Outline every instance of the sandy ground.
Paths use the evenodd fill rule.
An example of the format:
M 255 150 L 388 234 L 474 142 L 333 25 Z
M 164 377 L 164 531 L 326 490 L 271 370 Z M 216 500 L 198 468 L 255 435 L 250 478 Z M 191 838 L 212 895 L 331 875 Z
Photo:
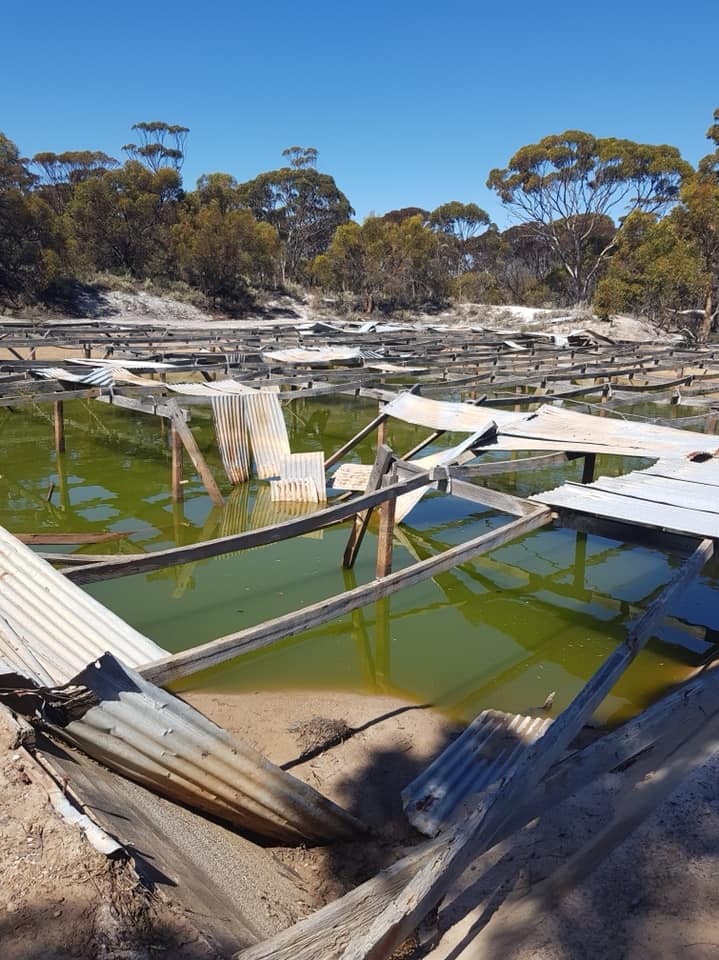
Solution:
M 147 960 L 158 955 L 155 946 L 182 960 L 196 960 L 213 956 L 194 928 L 166 903 L 150 895 L 140 887 L 129 861 L 109 859 L 90 845 L 81 830 L 58 817 L 48 797 L 55 785 L 18 742 L 17 734 L 4 709 L 0 709 L 0 955 L 3 960 L 62 960 L 73 957 L 112 960 Z
M 641 763 L 606 778 L 485 855 L 454 887 L 434 920 L 423 926 L 421 940 L 402 956 L 446 960 L 640 960 L 646 958 L 704 960 L 719 956 L 719 891 L 714 881 L 719 868 L 719 735 L 715 729 L 705 741 L 686 748 L 678 771 L 665 766 L 654 780 L 661 788 L 656 809 L 631 834 L 634 797 L 652 783 Z M 273 911 L 291 920 L 308 914 L 396 860 L 422 839 L 408 826 L 401 810 L 400 791 L 458 732 L 443 716 L 428 708 L 396 700 L 322 691 L 236 694 L 197 692 L 184 695 L 197 707 L 269 757 L 361 817 L 373 831 L 370 837 L 327 848 L 273 848 L 271 859 L 289 883 L 275 884 Z M 3 960 L 78 957 L 140 960 L 161 955 L 186 958 L 213 956 L 203 939 L 178 908 L 142 891 L 128 862 L 112 862 L 94 851 L 79 830 L 59 819 L 48 803 L 47 782 L 5 726 L 0 745 L 0 854 L 4 866 L 0 900 L 0 936 Z
M 609 338 L 635 341 L 671 339 L 671 335 L 645 319 L 624 315 L 613 316 L 609 321 L 602 321 L 581 309 L 556 310 L 512 305 L 493 306 L 481 304 L 459 303 L 438 313 L 406 312 L 385 318 L 360 314 L 346 315 L 340 312 L 331 299 L 306 295 L 300 298 L 281 296 L 268 299 L 255 309 L 240 317 L 232 317 L 218 311 L 210 312 L 168 296 L 159 296 L 140 290 L 132 292 L 99 288 L 79 301 L 76 315 L 72 318 L 50 314 L 38 322 L 72 322 L 80 324 L 84 320 L 126 326 L 166 326 L 178 331 L 259 329 L 277 325 L 307 324 L 317 320 L 339 325 L 365 323 L 370 320 L 388 324 L 418 327 L 457 326 L 499 332 L 508 336 L 522 332 L 563 334 L 588 327 Z

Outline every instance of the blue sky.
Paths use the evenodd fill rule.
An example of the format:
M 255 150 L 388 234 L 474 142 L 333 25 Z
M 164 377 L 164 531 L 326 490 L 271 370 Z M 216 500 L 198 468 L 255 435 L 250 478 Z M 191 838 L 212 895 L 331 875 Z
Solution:
M 491 3 L 461 0 L 398 2 L 257 2 L 128 0 L 120 4 L 34 1 L 5 7 L 1 16 L 0 127 L 27 157 L 42 150 L 98 149 L 120 158 L 135 121 L 158 119 L 191 127 L 183 176 L 189 188 L 202 172 L 227 171 L 242 181 L 282 165 L 281 150 L 293 144 L 318 148 L 320 169 L 333 175 L 361 218 L 402 206 L 434 207 L 452 199 L 480 204 L 504 227 L 507 217 L 485 183 L 490 168 L 504 165 L 518 147 L 569 128 L 653 143 L 674 143 L 693 164 L 710 149 L 704 135 L 719 101 L 719 71 L 716 54 L 719 3 L 714 0 L 624 0 Z

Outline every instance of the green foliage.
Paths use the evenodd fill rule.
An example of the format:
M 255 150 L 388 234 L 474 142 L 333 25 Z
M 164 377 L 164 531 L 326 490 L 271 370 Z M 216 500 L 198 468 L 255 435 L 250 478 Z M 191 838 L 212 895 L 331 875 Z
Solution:
M 280 269 L 282 281 L 303 279 L 306 264 L 326 250 L 337 228 L 348 221 L 354 212 L 348 201 L 331 176 L 318 172 L 310 163 L 316 160 L 317 151 L 312 148 L 291 147 L 285 153 L 290 155 L 293 165 L 264 173 L 239 187 L 243 203 L 249 208 L 257 219 L 268 223 L 275 228 L 282 242 Z
M 368 218 L 362 226 L 352 222 L 338 228 L 326 253 L 316 259 L 313 265 L 313 276 L 316 282 L 329 290 L 350 292 L 362 298 L 368 311 L 376 307 L 385 310 L 416 307 L 441 301 L 449 290 L 448 277 L 440 267 L 440 238 L 425 226 L 420 215 L 395 222 L 375 217 Z
M 172 277 L 173 271 L 169 256 L 170 230 L 177 217 L 178 205 L 182 197 L 181 180 L 177 171 L 163 166 L 155 172 L 135 160 L 130 160 L 117 170 L 107 171 L 104 175 L 85 180 L 76 186 L 73 199 L 68 209 L 77 245 L 83 253 L 85 268 L 124 272 L 136 277 Z
M 224 210 L 219 202 L 213 201 L 194 210 L 186 207 L 172 231 L 174 251 L 182 278 L 190 284 L 199 288 L 217 304 L 233 307 L 247 298 L 248 285 L 268 286 L 272 281 L 278 244 L 277 232 L 267 224 L 257 223 L 249 211 L 234 209 Z
M 155 174 L 163 167 L 171 167 L 177 171 L 181 170 L 184 160 L 184 150 L 189 128 L 176 124 L 169 124 L 158 120 L 147 122 L 138 122 L 132 126 L 132 130 L 139 133 L 139 144 L 129 143 L 121 148 L 132 159 L 142 163 Z
M 552 250 L 569 276 L 576 303 L 587 299 L 602 267 L 614 248 L 616 237 L 588 256 L 587 245 L 595 242 L 598 231 L 608 218 L 623 219 L 636 210 L 657 211 L 676 200 L 683 177 L 692 172 L 675 147 L 646 145 L 615 138 L 597 138 L 585 132 L 572 130 L 546 137 L 537 143 L 523 147 L 511 158 L 506 168 L 491 170 L 487 183 L 520 221 L 530 228 L 538 240 Z
M 635 211 L 626 221 L 606 275 L 598 285 L 592 306 L 602 315 L 621 312 L 630 312 L 647 315 L 656 320 L 666 320 L 673 312 L 695 308 L 706 280 L 695 239 L 684 231 L 677 211 L 659 221 L 654 214 Z

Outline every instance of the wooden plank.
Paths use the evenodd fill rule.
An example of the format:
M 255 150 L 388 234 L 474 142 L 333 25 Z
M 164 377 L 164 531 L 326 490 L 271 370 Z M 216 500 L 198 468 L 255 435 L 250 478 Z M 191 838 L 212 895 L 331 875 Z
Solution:
M 670 583 L 650 606 L 622 644 L 611 654 L 539 741 L 522 756 L 516 766 L 464 821 L 445 833 L 442 847 L 374 921 L 368 931 L 349 945 L 342 955 L 342 960 L 384 960 L 405 940 L 431 909 L 435 907 L 474 858 L 486 849 L 515 806 L 535 787 L 553 764 L 557 762 L 568 745 L 652 635 L 665 610 L 712 556 L 713 543 L 704 539 L 695 552 L 677 572 Z
M 531 501 L 485 487 L 459 480 L 451 479 L 450 486 L 451 494 L 466 500 L 484 505 L 500 512 L 516 516 L 524 516 L 531 515 L 535 509 Z
M 192 545 L 170 548 L 138 557 L 121 557 L 110 563 L 97 564 L 95 568 L 79 571 L 66 571 L 67 578 L 77 583 L 87 583 L 150 571 L 265 545 L 309 533 L 351 517 L 360 510 L 367 509 L 403 493 L 431 484 L 432 480 L 426 472 L 390 489 L 386 488 L 335 506 L 331 506 L 306 516 L 235 535 L 208 540 Z
M 376 578 L 382 578 L 386 577 L 391 573 L 392 567 L 393 541 L 396 508 L 399 503 L 399 498 L 384 502 L 379 508 L 379 523 L 376 564 Z M 397 477 L 395 472 L 389 480 L 391 484 L 397 484 Z M 414 496 L 417 494 L 410 494 L 404 496 Z
M 596 461 L 596 454 L 589 453 L 585 455 L 581 480 L 582 484 L 588 484 L 592 482 L 594 478 L 594 473 Z
M 343 556 L 343 568 L 349 569 L 353 567 L 367 528 L 372 512 L 371 508 L 357 514 Z M 380 445 L 364 492 L 368 494 L 381 487 L 383 477 L 391 464 L 393 457 L 391 449 L 385 445 Z
M 58 401 L 93 398 L 101 399 L 101 388 L 93 388 L 85 390 L 76 390 L 22 394 L 14 396 L 5 396 L 0 399 L 0 407 L 6 407 L 21 406 L 25 404 L 33 403 L 37 404 L 50 401 L 54 402 Z
M 121 532 L 85 533 L 13 533 L 15 537 L 23 543 L 30 545 L 79 545 L 100 543 L 129 538 L 134 533 L 122 531 Z
M 58 454 L 65 452 L 65 437 L 63 411 L 63 401 L 56 399 L 53 403 L 53 423 L 54 441 L 55 449 Z
M 183 471 L 182 441 L 173 420 L 171 423 L 170 441 L 171 445 L 171 494 L 174 502 L 181 502 L 183 499 L 183 489 L 182 485 Z
M 493 843 L 500 843 L 530 821 L 579 791 L 597 777 L 619 766 L 653 745 L 670 724 L 693 730 L 719 708 L 719 668 L 714 667 L 659 701 L 617 730 L 607 734 L 582 750 L 574 752 L 557 764 L 539 786 L 524 800 L 499 829 Z M 313 960 L 317 957 L 336 956 L 343 946 L 359 936 L 373 918 L 412 876 L 423 865 L 441 848 L 445 840 L 441 837 L 418 847 L 407 856 L 363 884 L 274 937 L 237 954 L 237 960 Z
M 246 652 L 264 647 L 279 639 L 291 636 L 332 620 L 368 603 L 393 594 L 402 589 L 423 581 L 549 523 L 552 518 L 551 510 L 541 509 L 529 516 L 525 516 L 405 569 L 288 614 L 167 657 L 140 668 L 138 672 L 152 682 L 160 685 L 228 660 Z
M 115 393 L 111 395 L 96 396 L 99 402 L 147 414 L 159 416 L 164 418 L 171 419 L 176 416 L 179 409 L 177 402 L 172 399 L 161 401 L 154 397 L 148 397 L 143 400 L 139 400 L 125 395 Z M 184 423 L 187 419 L 187 413 L 179 411 Z M 158 388 L 164 385 L 158 382 Z

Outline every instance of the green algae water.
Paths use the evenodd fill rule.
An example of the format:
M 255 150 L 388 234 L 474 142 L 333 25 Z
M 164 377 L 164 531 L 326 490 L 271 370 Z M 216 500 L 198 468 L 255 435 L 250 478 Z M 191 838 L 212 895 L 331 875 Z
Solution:
M 182 681 L 178 689 L 245 691 L 288 688 L 338 689 L 392 694 L 435 705 L 464 721 L 488 707 L 523 712 L 537 708 L 555 690 L 557 711 L 566 705 L 669 580 L 680 561 L 666 553 L 549 526 L 468 563 L 330 623 Z M 224 478 L 208 411 L 192 407 L 192 431 L 228 497 L 225 508 L 214 507 L 187 461 L 183 504 L 171 502 L 169 436 L 160 420 L 85 400 L 65 404 L 66 454 L 54 453 L 49 406 L 0 410 L 3 450 L 0 485 L 0 522 L 13 532 L 123 532 L 122 540 L 80 548 L 82 554 L 147 552 L 264 526 L 313 509 L 310 505 L 272 504 L 267 483 L 253 481 L 231 491 Z M 347 523 L 303 537 L 241 553 L 92 585 L 87 591 L 169 651 L 175 652 L 308 605 L 374 578 L 376 538 L 371 526 L 353 572 L 339 566 L 351 525 Z M 685 592 L 653 640 L 600 708 L 597 718 L 613 724 L 639 710 L 710 657 L 719 636 L 719 565 L 712 563 Z M 431 493 L 396 531 L 394 565 L 395 571 L 507 522 L 506 515 L 453 498 Z M 331 401 L 297 400 L 284 407 L 292 451 L 335 450 L 377 414 L 375 403 L 335 397 Z M 564 467 L 493 477 L 491 485 L 523 497 L 580 476 L 581 460 Z M 388 443 L 402 455 L 429 431 L 390 421 Z M 644 461 L 598 457 L 597 473 L 623 473 Z M 375 451 L 368 441 L 352 452 L 355 459 L 371 463 Z M 664 409 L 652 404 L 652 416 L 664 416 Z

